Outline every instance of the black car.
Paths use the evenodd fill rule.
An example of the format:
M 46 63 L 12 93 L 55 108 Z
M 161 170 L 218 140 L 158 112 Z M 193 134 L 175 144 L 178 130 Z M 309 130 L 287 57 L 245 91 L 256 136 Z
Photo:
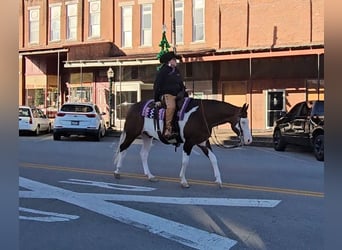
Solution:
M 304 101 L 296 104 L 289 112 L 282 115 L 276 122 L 273 133 L 273 141 L 274 149 L 278 151 L 284 151 L 288 143 L 289 144 L 302 145 L 311 147 L 317 160 L 322 161 L 324 160 L 324 101 L 312 101 L 308 102 Z

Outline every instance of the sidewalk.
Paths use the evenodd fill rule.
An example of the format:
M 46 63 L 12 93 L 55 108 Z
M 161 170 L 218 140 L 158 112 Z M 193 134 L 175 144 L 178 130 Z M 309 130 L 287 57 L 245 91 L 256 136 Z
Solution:
M 272 141 L 273 130 L 253 130 L 252 133 L 253 142 L 249 145 L 253 146 L 268 147 L 273 147 L 273 139 Z M 235 133 L 230 129 L 225 129 L 219 128 L 221 129 L 213 129 L 212 134 L 212 138 L 214 137 L 215 140 L 215 135 L 218 140 L 225 145 L 233 145 L 239 142 L 239 140 Z
M 216 141 L 225 145 L 233 145 L 237 144 L 239 140 L 235 133 L 230 129 L 221 129 L 223 128 L 218 129 L 214 128 L 211 136 L 210 141 L 213 145 Z M 253 130 L 252 132 L 253 142 L 249 145 L 253 146 L 268 147 L 273 147 L 272 138 L 273 130 Z M 121 131 L 117 130 L 114 128 L 108 128 L 106 136 L 115 137 L 120 137 L 121 133 Z

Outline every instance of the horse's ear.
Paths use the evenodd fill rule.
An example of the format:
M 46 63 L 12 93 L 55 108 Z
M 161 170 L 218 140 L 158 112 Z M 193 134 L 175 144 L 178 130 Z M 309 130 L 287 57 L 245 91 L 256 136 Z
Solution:
M 245 103 L 244 104 L 242 108 L 242 110 L 243 110 L 247 111 L 249 104 Z

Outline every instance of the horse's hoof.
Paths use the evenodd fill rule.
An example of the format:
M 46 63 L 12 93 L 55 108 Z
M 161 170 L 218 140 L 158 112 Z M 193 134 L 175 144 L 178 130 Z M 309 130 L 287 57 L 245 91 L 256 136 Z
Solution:
M 159 182 L 159 179 L 155 177 L 152 177 L 148 179 L 150 180 L 148 181 L 153 182 Z
M 120 179 L 121 177 L 119 173 L 115 173 L 114 171 L 114 176 L 116 179 Z
M 184 188 L 188 188 L 191 186 L 187 183 L 181 183 L 181 187 Z
M 216 182 L 216 183 L 220 189 L 224 186 L 223 185 L 222 182 Z

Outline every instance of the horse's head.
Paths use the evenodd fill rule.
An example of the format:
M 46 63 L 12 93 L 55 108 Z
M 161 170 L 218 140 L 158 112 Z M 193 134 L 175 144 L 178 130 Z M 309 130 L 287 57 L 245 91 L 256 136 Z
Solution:
M 248 145 L 249 144 L 252 142 L 252 137 L 250 132 L 248 115 L 247 114 L 248 105 L 246 103 L 241 107 L 240 112 L 237 116 L 237 119 L 235 123 L 231 123 L 231 127 L 232 129 L 240 138 L 241 143 Z

